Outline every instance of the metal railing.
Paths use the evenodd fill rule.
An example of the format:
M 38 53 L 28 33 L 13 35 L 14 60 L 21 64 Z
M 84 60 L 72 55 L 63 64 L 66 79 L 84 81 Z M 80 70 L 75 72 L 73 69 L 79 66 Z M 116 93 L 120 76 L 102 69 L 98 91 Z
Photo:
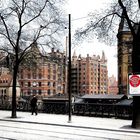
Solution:
M 102 117 L 110 117 L 126 119 L 131 119 L 132 117 L 132 105 L 126 105 L 128 106 L 112 104 L 98 103 L 73 103 L 72 106 L 72 114 L 75 115 L 89 116 Z M 38 101 L 38 111 L 40 112 L 56 114 L 68 114 L 68 106 L 69 106 L 68 102 L 62 102 L 56 101 L 48 102 Z M 30 102 L 28 101 L 24 102 L 21 102 L 17 103 L 17 110 L 22 111 L 30 111 Z M 9 110 L 11 110 L 11 101 L 10 103 L 9 101 L 2 104 L 0 103 L 0 109 Z

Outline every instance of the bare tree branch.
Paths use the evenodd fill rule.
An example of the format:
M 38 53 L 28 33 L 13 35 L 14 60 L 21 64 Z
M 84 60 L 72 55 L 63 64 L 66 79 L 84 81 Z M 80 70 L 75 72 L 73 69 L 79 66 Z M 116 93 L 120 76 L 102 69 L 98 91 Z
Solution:
M 2 21 L 5 28 L 6 32 L 7 35 L 2 34 L 5 36 L 7 36 L 5 37 L 9 40 L 10 44 L 14 47 L 12 48 L 15 48 L 15 45 L 14 45 L 12 40 L 11 39 L 7 25 L 4 20 L 4 18 L 0 13 L 0 17 Z
M 34 20 L 41 15 L 42 11 L 43 11 L 47 4 L 48 0 L 46 0 L 43 6 L 39 11 L 37 15 L 36 15 L 31 19 L 22 25 L 22 27 L 26 25 L 27 24 L 28 24 Z
M 51 0 L 51 4 L 48 0 L 34 1 L 36 0 L 11 0 L 5 8 L 0 9 L 0 27 L 1 25 L 0 32 L 0 37 L 1 43 L 0 50 L 1 50 L 5 51 L 9 56 L 10 54 L 11 61 L 11 65 L 10 65 L 13 76 L 12 100 L 12 118 L 16 118 L 16 91 L 17 77 L 19 69 L 21 65 L 24 61 L 26 63 L 29 58 L 31 58 L 30 55 L 32 55 L 32 56 L 35 60 L 31 62 L 32 64 L 36 60 L 34 56 L 34 53 L 31 54 L 31 49 L 34 42 L 38 42 L 42 44 L 46 41 L 46 45 L 48 43 L 52 45 L 57 45 L 55 46 L 59 47 L 57 36 L 61 31 L 61 28 L 65 26 L 65 22 L 64 19 L 66 18 L 62 18 L 60 7 L 57 7 L 59 1 L 61 0 Z M 38 47 L 40 46 L 35 46 Z
M 138 0 L 139 7 L 140 9 L 140 0 Z
M 139 0 L 137 4 L 137 0 L 118 0 L 113 3 L 106 5 L 108 6 L 104 9 L 100 9 L 97 13 L 97 11 L 89 15 L 89 20 L 85 26 L 76 30 L 75 37 L 75 42 L 77 43 L 81 42 L 86 39 L 92 39 L 96 36 L 99 40 L 100 41 L 105 42 L 107 45 L 109 42 L 112 43 L 114 42 L 111 40 L 116 40 L 117 31 L 118 31 L 117 29 L 119 25 L 120 19 L 124 18 L 126 22 L 127 25 L 132 33 L 133 37 L 136 35 L 136 31 L 134 27 L 134 25 L 139 25 L 140 16 L 139 15 L 140 10 L 139 5 Z M 122 17 L 122 13 L 123 11 L 123 15 Z M 101 11 L 100 13 L 98 12 Z M 126 26 L 125 24 L 124 26 Z
M 135 32 L 133 26 L 134 25 L 132 25 L 127 13 L 126 8 L 123 4 L 121 0 L 118 0 L 118 2 L 121 7 L 123 11 L 123 13 L 126 19 L 130 29 L 133 36 L 135 36 Z

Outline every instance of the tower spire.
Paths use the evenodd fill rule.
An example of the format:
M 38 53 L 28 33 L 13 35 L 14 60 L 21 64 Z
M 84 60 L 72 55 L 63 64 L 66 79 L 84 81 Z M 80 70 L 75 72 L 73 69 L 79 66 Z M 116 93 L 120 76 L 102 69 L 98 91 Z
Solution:
M 73 57 L 77 57 L 76 52 L 74 49 Z
M 102 53 L 102 60 L 105 60 L 105 54 L 103 50 Z

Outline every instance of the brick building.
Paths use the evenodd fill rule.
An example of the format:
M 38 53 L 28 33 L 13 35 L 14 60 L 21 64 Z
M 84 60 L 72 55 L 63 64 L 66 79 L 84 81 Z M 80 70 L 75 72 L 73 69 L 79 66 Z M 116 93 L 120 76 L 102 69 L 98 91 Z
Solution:
M 10 73 L 8 68 L 1 67 L 0 70 L 0 99 L 4 98 L 5 96 L 7 99 L 11 99 L 12 95 L 12 77 L 11 73 Z M 17 85 L 16 89 L 17 93 L 17 97 L 20 97 L 20 86 L 17 80 Z
M 78 95 L 89 94 L 107 94 L 108 92 L 108 75 L 107 64 L 107 60 L 106 60 L 104 52 L 102 52 L 102 56 L 101 59 L 99 55 L 97 56 L 93 55 L 91 58 L 88 54 L 86 57 L 82 57 L 81 55 L 77 56 L 75 52 L 74 53 L 72 57 L 72 94 Z
M 108 93 L 111 94 L 117 95 L 118 93 L 118 83 L 115 76 L 113 74 L 110 78 L 109 76 L 108 85 Z
M 43 97 L 52 96 L 58 94 L 62 94 L 66 93 L 65 89 L 66 85 L 65 78 L 66 80 L 65 71 L 65 63 L 64 58 L 65 60 L 65 54 L 58 51 L 54 51 L 54 49 L 50 50 L 52 51 L 46 55 L 42 55 L 42 54 L 35 44 L 33 47 L 33 49 L 38 56 L 37 57 L 37 66 L 35 67 L 30 66 L 29 68 L 20 68 L 19 75 L 19 79 L 18 79 L 21 86 L 21 95 L 30 95 L 35 94 L 39 95 Z

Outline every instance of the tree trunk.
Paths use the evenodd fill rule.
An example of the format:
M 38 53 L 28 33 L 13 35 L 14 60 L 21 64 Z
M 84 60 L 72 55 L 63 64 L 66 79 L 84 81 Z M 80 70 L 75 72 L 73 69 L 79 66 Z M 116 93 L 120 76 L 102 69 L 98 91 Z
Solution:
M 11 118 L 17 118 L 16 111 L 16 105 L 17 107 L 16 102 L 16 88 L 17 80 L 18 66 L 16 65 L 14 66 L 13 77 L 13 84 L 12 88 L 13 86 L 12 91 L 12 111 Z
M 133 74 L 140 74 L 140 35 L 138 35 L 134 38 L 133 39 L 133 45 L 132 60 L 132 66 Z M 140 95 L 138 96 L 133 96 L 133 112 L 132 123 L 132 127 L 135 128 L 140 128 Z
M 133 112 L 132 125 L 133 128 L 140 128 L 140 96 L 133 96 Z

